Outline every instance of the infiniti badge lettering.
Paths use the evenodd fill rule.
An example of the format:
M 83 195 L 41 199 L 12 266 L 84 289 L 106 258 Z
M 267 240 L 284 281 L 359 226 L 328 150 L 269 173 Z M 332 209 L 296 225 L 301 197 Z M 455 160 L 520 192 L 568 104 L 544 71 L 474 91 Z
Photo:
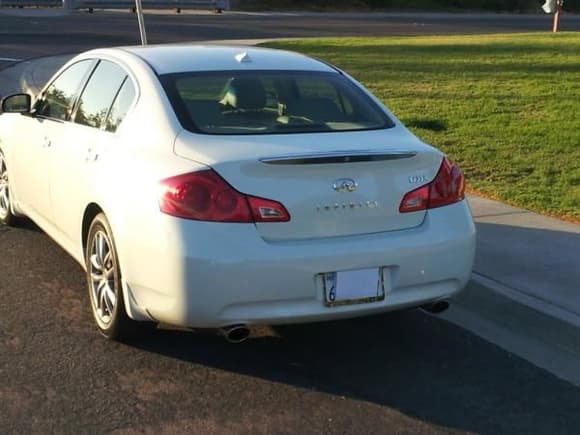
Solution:
M 374 209 L 379 207 L 380 205 L 378 201 L 363 201 L 359 202 L 341 203 L 325 204 L 321 204 L 317 205 L 316 209 L 318 212 L 327 211 L 347 210 L 362 209 Z

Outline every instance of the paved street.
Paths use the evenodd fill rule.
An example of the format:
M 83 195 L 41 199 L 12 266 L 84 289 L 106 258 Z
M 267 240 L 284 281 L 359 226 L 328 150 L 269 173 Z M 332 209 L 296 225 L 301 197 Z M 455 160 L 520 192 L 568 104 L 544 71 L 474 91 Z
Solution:
M 184 433 L 389 433 L 576 434 L 580 423 L 580 331 L 472 283 L 446 314 L 436 317 L 415 310 L 350 321 L 252 330 L 253 338 L 242 345 L 232 345 L 212 331 L 178 331 L 161 327 L 148 338 L 127 344 L 111 343 L 98 335 L 92 322 L 82 269 L 31 222 L 17 229 L 0 226 L 0 433 Z M 549 27 L 549 16 L 398 14 L 215 14 L 198 13 L 177 15 L 155 14 L 146 16 L 151 43 L 207 39 L 228 39 L 340 35 L 459 33 L 536 30 Z M 91 47 L 138 43 L 135 16 L 124 12 L 68 15 L 0 10 L 0 69 L 19 59 L 85 50 Z M 580 30 L 580 18 L 565 16 L 564 27 Z M 19 86 L 0 77 L 0 90 Z M 494 230 L 489 222 L 481 234 Z M 495 244 L 486 251 L 500 252 Z M 557 263 L 557 251 L 550 258 Z
M 551 17 L 541 14 L 533 15 L 483 14 L 479 15 L 398 13 L 330 14 L 296 13 L 292 14 L 227 12 L 221 15 L 203 12 L 191 14 L 147 14 L 145 18 L 150 43 L 160 43 L 223 39 L 252 39 L 284 37 L 403 35 L 424 34 L 508 32 L 547 30 L 551 29 Z M 47 12 L 31 10 L 27 11 L 0 9 L 0 58 L 26 59 L 26 58 L 79 51 L 102 46 L 131 45 L 139 43 L 136 15 L 124 12 L 99 11 L 93 14 L 80 11 L 71 15 L 62 14 L 57 10 Z M 580 16 L 563 16 L 562 30 L 580 30 Z M 0 60 L 0 68 L 10 62 Z
M 207 433 L 256 432 L 295 433 L 433 433 L 466 432 L 490 434 L 538 433 L 551 434 L 576 433 L 580 420 L 580 390 L 521 359 L 449 323 L 416 310 L 352 321 L 256 330 L 256 337 L 243 345 L 229 345 L 223 338 L 208 332 L 156 331 L 149 339 L 125 345 L 109 342 L 97 335 L 92 323 L 82 269 L 45 235 L 30 224 L 20 229 L 0 228 L 0 433 L 58 432 L 63 433 L 102 432 L 131 428 L 130 432 L 166 433 L 203 431 Z

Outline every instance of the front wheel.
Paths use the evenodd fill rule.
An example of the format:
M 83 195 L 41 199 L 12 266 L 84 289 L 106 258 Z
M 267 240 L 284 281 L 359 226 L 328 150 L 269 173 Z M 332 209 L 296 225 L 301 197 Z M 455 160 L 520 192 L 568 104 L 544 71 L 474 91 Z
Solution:
M 8 170 L 4 154 L 0 150 L 0 223 L 10 226 L 13 226 L 17 220 L 17 216 L 13 214 L 11 201 L 9 181 Z
M 125 310 L 122 287 L 121 273 L 111 228 L 104 214 L 101 213 L 95 217 L 90 227 L 87 240 L 85 257 L 88 288 L 94 318 L 99 331 L 108 338 L 121 341 L 134 336 L 138 323 L 129 318 Z

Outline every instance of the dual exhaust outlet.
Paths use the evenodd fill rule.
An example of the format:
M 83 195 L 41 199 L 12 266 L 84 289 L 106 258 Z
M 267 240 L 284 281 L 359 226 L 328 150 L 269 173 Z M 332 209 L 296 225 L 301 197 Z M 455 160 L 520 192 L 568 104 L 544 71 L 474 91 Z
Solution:
M 448 300 L 444 299 L 441 299 L 422 306 L 419 308 L 422 309 L 422 310 L 432 314 L 439 314 L 445 311 L 449 308 L 450 304 Z
M 233 325 L 221 328 L 221 332 L 225 338 L 228 342 L 236 344 L 241 343 L 247 340 L 250 334 L 250 331 L 247 325 L 241 324 L 236 324 L 238 325 Z
M 244 342 L 249 338 L 250 330 L 248 326 L 243 324 L 237 324 L 221 328 L 221 332 L 228 342 L 236 344 Z M 448 300 L 443 299 L 421 306 L 421 309 L 432 314 L 439 314 L 447 310 L 450 304 Z

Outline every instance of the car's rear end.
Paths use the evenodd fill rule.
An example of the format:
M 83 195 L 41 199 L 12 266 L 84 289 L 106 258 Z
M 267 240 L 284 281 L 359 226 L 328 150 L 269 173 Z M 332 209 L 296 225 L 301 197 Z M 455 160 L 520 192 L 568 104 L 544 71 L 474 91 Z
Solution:
M 460 170 L 436 149 L 422 143 L 350 80 L 325 65 L 321 71 L 302 68 L 287 69 L 268 63 L 247 68 L 241 54 L 237 66 L 215 72 L 201 71 L 161 74 L 161 81 L 184 129 L 174 142 L 174 154 L 196 163 L 196 169 L 160 180 L 158 232 L 170 248 L 156 258 L 156 277 L 130 283 L 138 305 L 156 320 L 188 326 L 216 327 L 234 324 L 287 323 L 346 318 L 425 304 L 449 297 L 462 289 L 469 279 L 474 256 L 475 228 L 464 195 L 464 178 Z

